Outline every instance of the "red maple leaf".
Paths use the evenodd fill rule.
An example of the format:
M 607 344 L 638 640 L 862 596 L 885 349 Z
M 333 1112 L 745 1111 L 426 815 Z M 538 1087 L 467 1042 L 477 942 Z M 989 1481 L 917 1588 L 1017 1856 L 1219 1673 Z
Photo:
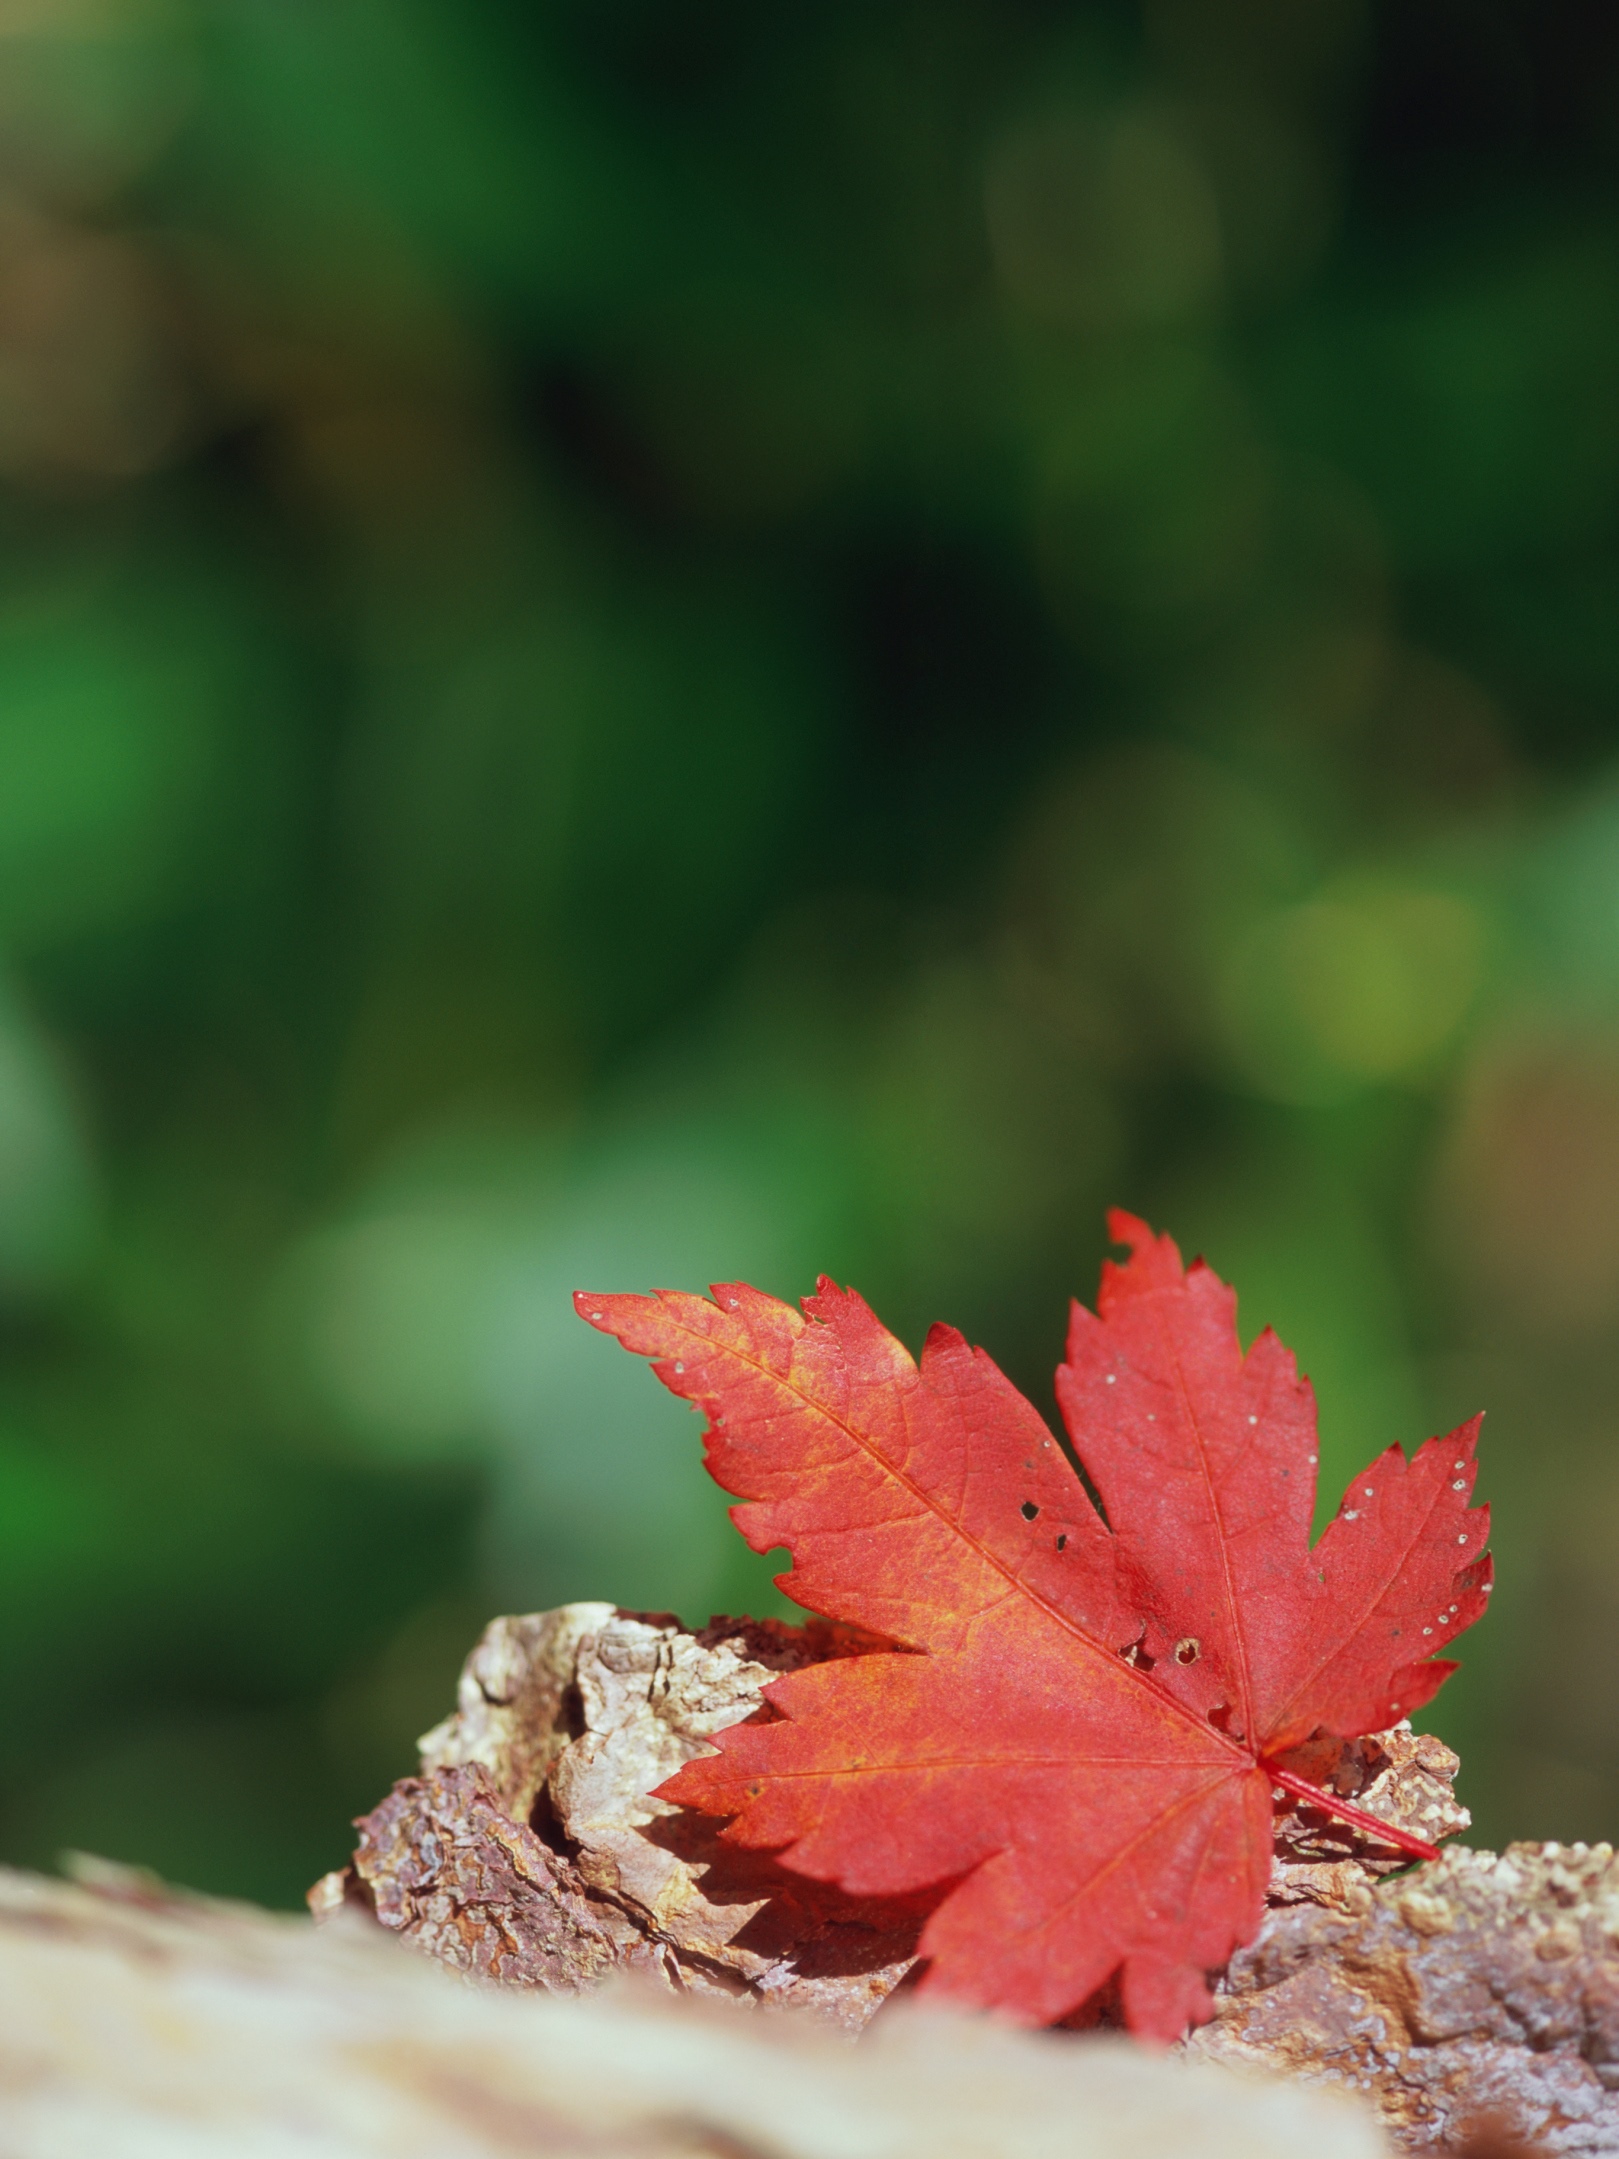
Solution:
M 753 1549 L 789 1548 L 795 1564 L 779 1583 L 803 1607 L 883 1636 L 894 1648 L 798 1670 L 768 1685 L 766 1717 L 721 1732 L 715 1754 L 686 1764 L 658 1794 L 730 1820 L 724 1838 L 859 1896 L 940 1891 L 921 1941 L 927 1994 L 1041 2023 L 1064 2017 L 1118 1971 L 1130 2027 L 1166 2039 L 1211 2013 L 1206 1977 L 1257 1931 L 1270 1867 L 1276 1785 L 1430 1856 L 1292 1773 L 1276 1758 L 1320 1731 L 1347 1738 L 1381 1729 L 1428 1701 L 1455 1665 L 1432 1654 L 1482 1613 L 1489 1588 L 1488 1510 L 1469 1506 L 1478 1418 L 1406 1459 L 1393 1445 L 1358 1479 L 1314 1549 L 1309 1544 L 1317 1454 L 1313 1391 L 1269 1330 L 1242 1355 L 1230 1289 L 1136 1219 L 1115 1212 L 1109 1231 L 1133 1256 L 1104 1266 L 1097 1317 L 1076 1304 L 1057 1392 L 1072 1444 L 1106 1511 L 1105 1522 L 1043 1420 L 981 1350 L 936 1324 L 917 1364 L 856 1294 L 823 1279 L 801 1313 L 748 1287 L 577 1298 L 582 1317 L 655 1363 L 664 1384 L 708 1413 L 707 1463 Z

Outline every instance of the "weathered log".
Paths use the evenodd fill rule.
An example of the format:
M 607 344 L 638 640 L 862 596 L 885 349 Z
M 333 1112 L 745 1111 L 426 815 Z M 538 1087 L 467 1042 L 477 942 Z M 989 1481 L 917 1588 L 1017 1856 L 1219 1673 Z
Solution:
M 317 1914 L 357 1901 L 391 1930 L 459 1969 L 515 1985 L 570 1992 L 628 1968 L 674 1990 L 806 2007 L 852 2031 L 863 2027 L 912 1970 L 926 1901 L 852 1900 L 717 1841 L 717 1825 L 645 1795 L 725 1726 L 753 1713 L 774 1673 L 871 1646 L 860 1636 L 829 1626 L 719 1620 L 694 1635 L 669 1618 L 589 1603 L 493 1623 L 466 1663 L 456 1713 L 422 1740 L 422 1767 L 364 1820 L 353 1864 L 311 1892 Z M 1416 1872 L 1323 1813 L 1294 1803 L 1281 1808 L 1270 1907 L 1260 1936 L 1217 1981 L 1217 2019 L 1186 2044 L 1192 2058 L 1276 2069 L 1369 2099 L 1403 2150 L 1455 2149 L 1473 2134 L 1515 2139 L 1563 2159 L 1619 2154 L 1619 1869 L 1609 1848 L 1513 1846 L 1503 1858 L 1458 1848 Z M 1455 1755 L 1405 1727 L 1323 1753 L 1310 1770 L 1370 1814 L 1436 1840 L 1468 1825 L 1452 1791 Z M 1073 2021 L 1107 2023 L 1105 1998 Z
M 694 1994 L 748 1995 L 815 2010 L 857 2030 L 912 1968 L 925 1902 L 850 1899 L 785 1871 L 766 1855 L 734 1852 L 718 1841 L 718 1823 L 645 1795 L 684 1761 L 705 1750 L 714 1732 L 756 1711 L 762 1688 L 775 1673 L 867 1647 L 863 1637 L 819 1622 L 800 1630 L 775 1622 L 719 1622 L 695 1636 L 668 1618 L 623 1614 L 606 1605 L 580 1605 L 491 1624 L 462 1672 L 458 1712 L 421 1742 L 423 1776 L 403 1782 L 364 1822 L 349 1881 L 315 1892 L 313 1906 L 359 1889 L 382 1921 L 460 1968 L 521 1984 L 592 1985 L 619 1961 Z M 558 1970 L 559 1930 L 576 1929 L 573 1970 Z
M 1365 2112 L 1291 2085 L 1148 2055 L 1124 2042 L 1040 2037 L 903 2007 L 858 2049 L 813 2015 L 743 2015 L 628 1982 L 573 1996 L 458 1980 L 351 1914 L 331 1927 L 177 1895 L 130 1871 L 98 1867 L 81 1886 L 0 1871 L 0 2147 L 9 2159 L 525 2159 L 1188 2159 L 1378 2159 L 1381 2140 Z
M 1256 1943 L 1235 1958 L 1217 1994 L 1217 2020 L 1192 2037 L 1188 2049 L 1196 2058 L 1277 2068 L 1371 2096 L 1396 2142 L 1410 2149 L 1445 2148 L 1466 2128 L 1485 2120 L 1558 2159 L 1619 2153 L 1619 1869 L 1610 1846 L 1517 1845 L 1501 1856 L 1457 1848 L 1414 1873 L 1381 1883 L 1346 1881 L 1325 1901 L 1277 1904 Z

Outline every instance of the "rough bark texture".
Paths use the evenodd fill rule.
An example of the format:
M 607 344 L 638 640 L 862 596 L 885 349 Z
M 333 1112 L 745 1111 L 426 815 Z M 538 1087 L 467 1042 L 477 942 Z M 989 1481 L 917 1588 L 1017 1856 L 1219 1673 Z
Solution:
M 813 2015 L 746 2016 L 630 1982 L 574 1997 L 458 1981 L 350 1914 L 319 1934 L 306 1922 L 180 1896 L 125 1870 L 102 1868 L 80 1886 L 0 1871 L 0 2149 L 8 2159 L 524 2159 L 1188 2159 L 1378 2159 L 1381 2139 L 1365 2112 L 1296 2086 L 1150 2056 L 1122 2042 L 1039 2037 L 902 2008 L 857 2049 Z
M 1369 2094 L 1397 2142 L 1411 2149 L 1446 2148 L 1485 2118 L 1558 2159 L 1619 2152 L 1619 1867 L 1609 1846 L 1513 1845 L 1501 1856 L 1456 1848 L 1409 1876 L 1380 1883 L 1344 1881 L 1327 1901 L 1287 1903 L 1272 1910 L 1260 1939 L 1234 1959 L 1218 1997 L 1216 2021 L 1194 2036 L 1188 2050 L 1200 2059 L 1278 2067 Z
M 855 1902 L 717 1842 L 717 1824 L 644 1796 L 723 1727 L 753 1713 L 773 1673 L 871 1646 L 845 1629 L 720 1620 L 694 1635 L 670 1620 L 592 1603 L 493 1623 L 466 1664 L 456 1712 L 422 1741 L 422 1769 L 365 1818 L 352 1866 L 311 1892 L 316 1915 L 357 1900 L 393 1931 L 461 1970 L 556 1992 L 587 1988 L 626 1967 L 688 1994 L 721 1993 L 809 2008 L 849 2030 L 860 2030 L 911 1970 L 924 1907 Z M 1200 2060 L 1273 2068 L 1369 2098 L 1402 2150 L 1531 2148 L 1570 2159 L 1619 2154 L 1619 1869 L 1609 1848 L 1513 1846 L 1503 1858 L 1456 1849 L 1416 1873 L 1307 1804 L 1278 1808 L 1277 1860 L 1265 1929 L 1217 1985 L 1218 2015 L 1185 2049 Z M 1298 1763 L 1366 1811 L 1433 1840 L 1468 1826 L 1450 1788 L 1457 1760 L 1442 1744 L 1402 1727 Z M 1107 2023 L 1104 2000 L 1074 2021 Z
M 868 1646 L 860 1635 L 820 1623 L 799 1630 L 774 1622 L 719 1621 L 695 1636 L 668 1619 L 622 1614 L 607 1605 L 573 1605 L 553 1613 L 494 1621 L 466 1664 L 457 1713 L 422 1740 L 422 1777 L 406 1780 L 360 1824 L 362 1839 L 347 1880 L 329 1880 L 313 1895 L 316 1912 L 359 1889 L 383 1923 L 458 1966 L 522 1984 L 589 1986 L 619 1964 L 659 1973 L 670 1986 L 809 2007 L 857 2030 L 910 1970 L 925 1904 L 855 1901 L 788 1873 L 766 1855 L 733 1852 L 718 1841 L 719 1823 L 644 1796 L 721 1730 L 758 1709 L 761 1689 L 775 1673 Z

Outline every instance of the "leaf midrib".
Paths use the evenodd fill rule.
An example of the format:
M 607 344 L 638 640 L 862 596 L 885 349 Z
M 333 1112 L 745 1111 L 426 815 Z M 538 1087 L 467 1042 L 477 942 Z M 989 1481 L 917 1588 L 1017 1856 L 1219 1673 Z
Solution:
M 1199 1735 L 1219 1741 L 1250 1766 L 1257 1760 L 1254 1747 L 1239 1742 L 1194 1712 L 1146 1673 L 1126 1663 L 1110 1645 L 1105 1645 L 1044 1596 L 1036 1592 L 963 1525 L 947 1515 L 933 1497 L 848 1420 L 748 1351 L 717 1341 L 712 1334 L 701 1333 L 673 1313 L 674 1326 L 709 1349 L 737 1359 L 835 1427 L 916 1498 L 920 1504 L 971 1547 L 1016 1592 L 1045 1612 L 1087 1649 L 1105 1658 L 1132 1682 L 1168 1708 Z M 827 1323 L 808 1319 L 797 1322 L 800 1333 Z M 1082 1503 L 1091 1504 L 1077 1476 L 1070 1469 Z M 919 1386 L 925 1384 L 920 1368 L 912 1359 L 912 1371 Z M 1030 1413 L 1038 1419 L 1038 1412 L 1020 1395 Z
M 1242 1730 L 1249 1742 L 1248 1751 L 1258 1754 L 1259 1738 L 1254 1729 L 1252 1680 L 1246 1631 L 1231 1565 L 1230 1540 L 1203 1432 L 1175 1339 L 1158 1298 L 1154 1297 L 1154 1317 L 1175 1382 L 1185 1420 L 1190 1429 L 1214 1527 L 1230 1636 L 1236 1648 L 1236 1675 L 1241 1697 Z

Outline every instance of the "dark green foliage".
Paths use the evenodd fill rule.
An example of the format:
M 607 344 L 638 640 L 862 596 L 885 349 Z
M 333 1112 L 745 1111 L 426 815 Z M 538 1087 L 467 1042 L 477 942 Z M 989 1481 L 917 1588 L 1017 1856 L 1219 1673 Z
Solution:
M 702 1615 L 772 1598 L 696 1466 L 695 1430 L 571 1319 L 573 1286 L 854 1280 L 909 1337 L 946 1315 L 1048 1401 L 1053 1295 L 1093 1282 L 1105 1201 L 1147 1212 L 1243 1286 L 1245 1324 L 1274 1320 L 1319 1384 L 1326 1488 L 1392 1437 L 1489 1407 L 1483 1493 L 1497 1501 L 1502 1590 L 1444 1707 L 1486 1834 L 1604 1834 L 1619 1790 L 1616 1420 L 1619 1376 L 1619 499 L 1618 40 L 1574 10 L 1229 0 L 758 6 L 640 0 L 39 0 L 0 28 L 0 1850 L 33 1862 L 80 1842 L 215 1886 L 291 1901 L 446 1704 L 458 1654 L 492 1609 L 594 1594 Z

